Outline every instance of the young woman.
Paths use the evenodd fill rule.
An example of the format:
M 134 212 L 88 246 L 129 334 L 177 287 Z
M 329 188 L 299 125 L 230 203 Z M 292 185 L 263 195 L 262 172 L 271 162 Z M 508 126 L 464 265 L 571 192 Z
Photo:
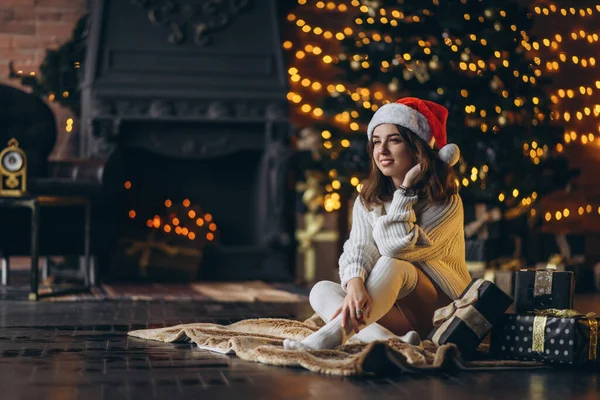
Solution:
M 414 98 L 403 98 L 378 109 L 368 126 L 368 151 L 371 156 L 371 168 L 360 194 L 354 203 L 352 229 L 339 261 L 341 285 L 330 281 L 319 281 L 310 292 L 310 302 L 313 309 L 327 323 L 320 330 L 301 341 L 285 340 L 284 347 L 291 350 L 328 349 L 342 344 L 354 334 L 363 342 L 396 338 L 412 344 L 420 344 L 420 337 L 431 332 L 433 312 L 456 299 L 471 280 L 466 267 L 463 225 L 463 208 L 452 166 L 459 160 L 459 148 L 453 144 L 446 144 L 446 124 L 448 110 L 440 104 Z

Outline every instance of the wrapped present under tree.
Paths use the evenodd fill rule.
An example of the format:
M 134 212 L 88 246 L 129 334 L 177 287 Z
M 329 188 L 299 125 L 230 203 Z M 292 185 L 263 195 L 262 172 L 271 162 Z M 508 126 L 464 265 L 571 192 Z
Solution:
M 297 223 L 296 238 L 298 242 L 298 251 L 297 264 L 302 275 L 301 279 L 308 284 L 319 280 L 333 280 L 337 274 L 337 265 L 339 257 L 337 250 L 338 245 L 339 233 L 335 228 L 337 219 L 336 213 L 325 213 L 307 212 L 309 213 L 297 215 Z
M 348 212 L 348 207 L 343 205 L 346 199 L 341 198 L 339 194 L 325 194 L 321 189 L 321 182 L 324 178 L 319 172 L 305 172 L 306 182 L 297 183 L 296 191 L 302 194 L 302 202 L 306 211 L 302 214 L 297 214 L 297 223 L 296 238 L 298 245 L 297 264 L 298 280 L 304 283 L 310 284 L 320 280 L 336 280 L 338 274 L 337 269 L 340 252 L 340 238 L 345 237 L 347 228 L 347 220 L 343 214 Z M 334 212 L 322 212 L 323 209 Z

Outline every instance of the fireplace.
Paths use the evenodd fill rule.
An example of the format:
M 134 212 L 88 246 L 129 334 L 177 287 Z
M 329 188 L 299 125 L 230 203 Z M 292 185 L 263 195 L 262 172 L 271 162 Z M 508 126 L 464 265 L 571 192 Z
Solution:
M 84 127 L 81 152 L 85 156 L 107 159 L 104 183 L 112 215 L 116 215 L 114 231 L 119 236 L 134 219 L 148 220 L 148 228 L 152 228 L 153 218 L 158 218 L 157 227 L 167 229 L 158 215 L 167 202 L 197 204 L 214 219 L 219 228 L 219 243 L 204 250 L 198 280 L 240 280 L 255 279 L 284 281 L 293 279 L 295 252 L 293 206 L 294 184 L 289 165 L 291 153 L 291 132 L 286 99 L 287 89 L 279 38 L 276 0 L 222 0 L 96 0 L 91 17 L 82 91 L 82 120 Z M 107 260 L 110 278 L 125 276 L 117 259 Z M 112 245 L 120 246 L 117 237 Z

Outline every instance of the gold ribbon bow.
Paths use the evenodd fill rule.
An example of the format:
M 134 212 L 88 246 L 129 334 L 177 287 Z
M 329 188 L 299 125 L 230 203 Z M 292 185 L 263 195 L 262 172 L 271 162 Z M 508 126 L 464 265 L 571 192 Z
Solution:
M 532 351 L 543 353 L 544 351 L 545 333 L 545 328 L 548 317 L 570 318 L 581 317 L 587 318 L 589 326 L 590 334 L 588 349 L 588 359 L 593 361 L 596 360 L 597 355 L 598 333 L 598 322 L 595 317 L 595 313 L 591 312 L 586 314 L 581 313 L 573 309 L 566 309 L 562 310 L 556 309 L 547 309 L 545 310 L 536 310 L 534 311 L 536 315 L 534 318 L 533 332 Z
M 479 295 L 478 290 L 486 280 L 479 279 L 474 282 L 466 293 L 460 298 L 455 300 L 448 305 L 435 311 L 433 319 L 433 324 L 437 329 L 431 340 L 437 345 L 440 345 L 439 341 L 442 335 L 456 318 L 464 322 L 479 338 L 483 338 L 489 331 L 492 327 L 488 320 L 472 305 L 479 300 Z

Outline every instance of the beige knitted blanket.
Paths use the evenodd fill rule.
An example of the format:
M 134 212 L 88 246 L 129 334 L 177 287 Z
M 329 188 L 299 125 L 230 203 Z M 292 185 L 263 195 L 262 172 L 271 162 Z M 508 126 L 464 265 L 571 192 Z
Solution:
M 451 344 L 438 347 L 429 341 L 424 341 L 422 346 L 418 347 L 395 340 L 365 344 L 353 339 L 333 350 L 305 351 L 288 351 L 283 348 L 282 343 L 285 338 L 300 340 L 317 330 L 324 322 L 316 315 L 303 322 L 287 319 L 265 318 L 243 320 L 230 325 L 222 325 L 206 323 L 194 323 L 162 328 L 129 331 L 128 336 L 166 342 L 186 342 L 193 341 L 200 348 L 224 354 L 235 355 L 241 359 L 276 366 L 299 367 L 318 373 L 334 375 L 352 376 L 378 375 L 396 371 L 415 373 L 444 369 L 472 369 L 539 368 L 543 364 L 530 362 L 485 360 L 483 353 L 480 361 L 466 361 L 462 359 L 456 346 Z

